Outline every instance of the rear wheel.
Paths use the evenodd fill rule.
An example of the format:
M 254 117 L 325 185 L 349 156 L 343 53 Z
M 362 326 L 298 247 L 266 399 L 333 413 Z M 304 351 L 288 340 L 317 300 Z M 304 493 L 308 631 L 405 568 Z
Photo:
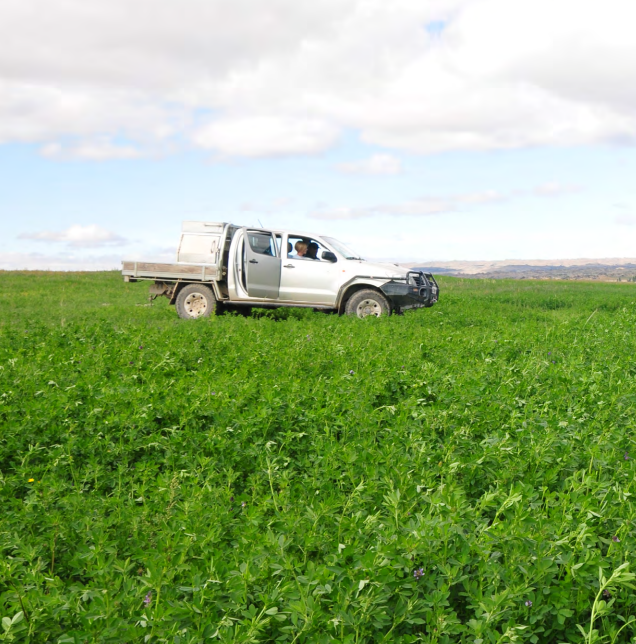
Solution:
M 360 318 L 364 318 L 370 316 L 380 317 L 381 316 L 389 315 L 391 311 L 388 300 L 379 292 L 371 289 L 364 289 L 353 294 L 346 303 L 345 312 L 348 315 L 355 315 Z
M 180 291 L 175 302 L 178 315 L 183 319 L 195 319 L 203 317 L 209 317 L 216 308 L 217 301 L 211 288 L 204 285 L 194 284 L 190 284 L 183 287 Z

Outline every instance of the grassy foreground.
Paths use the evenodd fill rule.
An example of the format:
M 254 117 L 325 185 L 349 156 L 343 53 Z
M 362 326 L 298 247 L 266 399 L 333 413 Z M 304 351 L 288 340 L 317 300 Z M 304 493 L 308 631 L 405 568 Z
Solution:
M 194 322 L 181 321 L 164 300 L 146 307 L 146 286 L 122 283 L 118 274 L 66 274 L 0 273 L 0 600 L 2 623 L 0 640 L 22 642 L 348 642 L 631 642 L 636 598 L 630 570 L 635 547 L 636 297 L 635 285 L 441 279 L 441 301 L 436 307 L 382 320 L 358 320 L 304 311 L 283 312 L 277 318 L 228 315 Z

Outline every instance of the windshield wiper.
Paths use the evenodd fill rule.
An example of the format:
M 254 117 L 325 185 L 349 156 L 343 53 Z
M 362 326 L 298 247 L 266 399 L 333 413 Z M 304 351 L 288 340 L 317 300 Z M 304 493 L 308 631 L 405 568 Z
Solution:
M 345 259 L 350 260 L 354 260 L 367 261 L 360 257 L 346 257 Z

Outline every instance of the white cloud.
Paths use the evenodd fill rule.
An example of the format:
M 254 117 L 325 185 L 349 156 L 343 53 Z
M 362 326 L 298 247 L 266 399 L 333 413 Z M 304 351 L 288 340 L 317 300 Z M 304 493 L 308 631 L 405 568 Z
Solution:
M 534 195 L 544 197 L 557 197 L 570 194 L 575 193 L 580 191 L 580 187 L 572 184 L 564 184 L 557 181 L 550 181 L 535 187 L 532 191 Z
M 636 226 L 636 215 L 626 214 L 617 215 L 614 219 L 614 223 L 619 225 L 628 226 Z
M 106 137 L 96 137 L 96 139 L 79 142 L 70 146 L 66 147 L 57 142 L 49 143 L 43 146 L 40 151 L 41 155 L 48 158 L 67 160 L 76 160 L 81 159 L 97 161 L 116 159 L 133 159 L 143 156 L 143 152 L 137 147 L 130 145 L 118 145 L 114 143 Z
M 381 175 L 395 175 L 403 173 L 401 159 L 389 154 L 375 154 L 368 158 L 358 161 L 338 164 L 337 169 L 346 174 Z
M 43 231 L 32 233 L 21 233 L 18 238 L 47 242 L 57 242 L 66 243 L 69 247 L 80 248 L 88 248 L 112 245 L 121 245 L 127 241 L 120 236 L 95 224 L 86 226 L 74 225 L 63 231 Z
M 80 142 L 88 140 L 99 141 L 111 140 L 115 136 L 120 136 L 151 147 L 165 144 L 169 139 L 183 133 L 192 119 L 189 109 L 179 105 L 166 103 L 161 97 L 154 96 L 135 90 L 60 83 L 53 78 L 45 82 L 27 82 L 3 77 L 0 64 L 0 143 L 13 142 L 55 142 L 55 138 L 77 138 Z M 0 7 L 0 34 L 2 29 L 2 11 Z M 0 62 L 4 54 L 0 53 Z
M 632 33 L 633 0 L 434 0 L 424 3 L 419 0 L 323 0 L 319 2 L 236 0 L 229 2 L 149 0 L 4 0 L 0 6 L 0 142 L 26 141 L 52 145 L 71 139 L 62 156 L 96 159 L 129 157 L 166 149 L 182 141 L 229 156 L 259 156 L 318 153 L 335 143 L 339 131 L 356 129 L 364 141 L 385 147 L 431 153 L 449 150 L 477 150 L 612 143 L 636 144 L 636 85 L 625 80 L 636 76 L 636 41 Z M 57 147 L 45 147 L 42 151 L 55 154 Z M 121 147 L 107 142 L 123 139 Z
M 332 145 L 337 136 L 337 129 L 325 122 L 315 119 L 285 118 L 273 116 L 240 116 L 217 119 L 193 132 L 192 141 L 200 147 L 215 150 L 224 155 L 250 157 L 275 156 L 297 154 L 312 154 L 320 152 Z
M 429 197 L 392 204 L 384 204 L 361 208 L 352 208 L 346 207 L 322 209 L 310 214 L 310 218 L 326 220 L 347 220 L 365 218 L 379 215 L 420 217 L 455 212 L 467 206 L 501 203 L 509 199 L 508 195 L 490 190 L 482 192 L 462 194 L 438 197 Z
M 311 218 L 327 220 L 351 220 L 383 215 L 394 216 L 412 216 L 417 217 L 464 211 L 476 206 L 506 203 L 513 199 L 532 197 L 557 197 L 579 191 L 578 187 L 558 182 L 548 182 L 535 187 L 529 190 L 515 190 L 511 192 L 501 192 L 493 189 L 483 191 L 442 196 L 426 196 L 422 198 L 391 204 L 382 204 L 359 208 L 343 207 L 331 208 L 327 207 L 319 209 L 309 215 Z

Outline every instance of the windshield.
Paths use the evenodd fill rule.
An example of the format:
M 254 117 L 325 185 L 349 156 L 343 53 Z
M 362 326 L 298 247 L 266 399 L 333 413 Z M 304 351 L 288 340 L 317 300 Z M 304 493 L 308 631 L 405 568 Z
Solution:
M 358 254 L 337 240 L 333 238 L 327 237 L 322 238 L 335 249 L 339 253 L 349 260 L 364 260 Z

